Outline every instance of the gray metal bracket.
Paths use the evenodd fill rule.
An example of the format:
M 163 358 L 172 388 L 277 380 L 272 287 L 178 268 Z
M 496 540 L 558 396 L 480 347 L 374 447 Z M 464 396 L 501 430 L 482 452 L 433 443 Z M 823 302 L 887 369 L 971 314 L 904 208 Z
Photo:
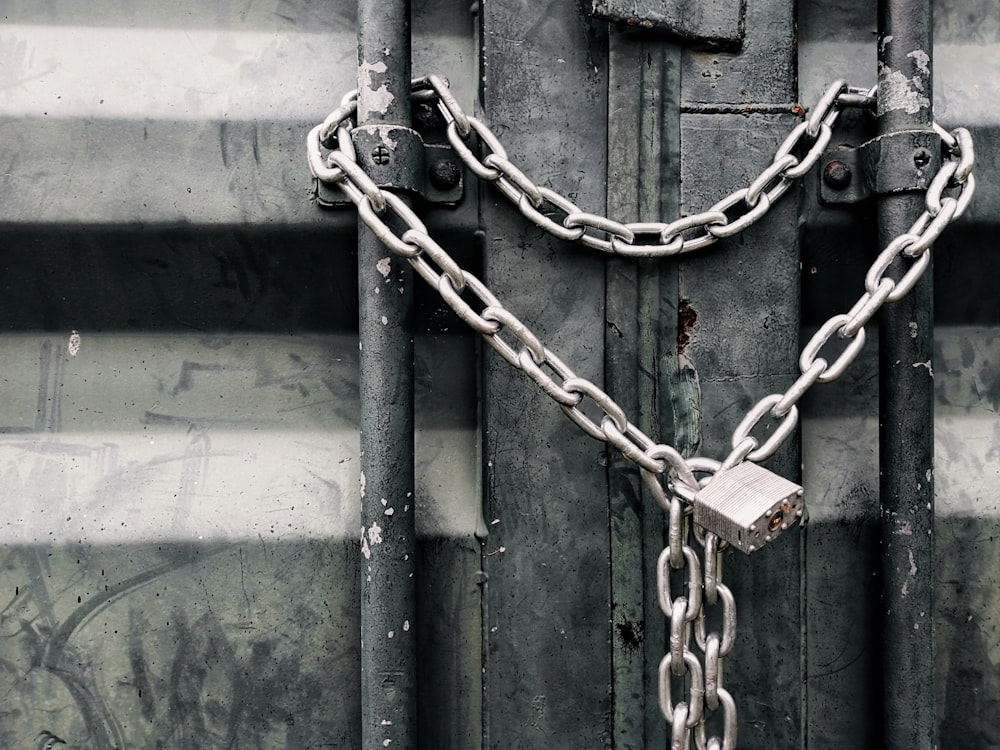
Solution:
M 445 205 L 458 205 L 464 197 L 464 171 L 459 158 L 449 144 L 423 142 L 415 131 L 403 128 L 391 128 L 391 132 L 367 134 L 364 128 L 357 128 L 352 133 L 359 163 L 380 188 L 403 190 L 418 196 L 425 203 Z M 324 208 L 344 208 L 354 205 L 338 187 L 316 180 L 316 196 L 318 205 Z M 418 167 L 414 169 L 402 169 L 401 165 L 405 161 Z
M 693 4 L 687 0 L 592 0 L 592 14 L 598 17 L 624 23 L 631 27 L 660 30 L 690 45 L 711 48 L 737 49 L 743 44 L 745 4 L 744 0 L 702 0 Z
M 941 162 L 940 138 L 932 129 L 902 131 L 874 138 L 857 147 L 840 146 L 829 149 L 823 155 L 820 176 L 820 202 L 829 205 L 853 204 L 864 201 L 874 196 L 927 189 Z

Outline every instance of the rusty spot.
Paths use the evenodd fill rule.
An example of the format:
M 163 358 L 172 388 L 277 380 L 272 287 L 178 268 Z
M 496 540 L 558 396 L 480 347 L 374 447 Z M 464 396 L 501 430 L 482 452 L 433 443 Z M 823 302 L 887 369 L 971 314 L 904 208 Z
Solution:
M 697 323 L 697 313 L 691 304 L 691 300 L 684 298 L 679 300 L 677 311 L 678 315 L 677 341 L 678 355 L 683 354 L 690 341 L 692 333 Z
M 796 103 L 791 108 L 791 112 L 795 115 L 803 119 L 805 115 L 805 109 L 801 105 Z
M 637 652 L 643 641 L 644 635 L 644 621 L 632 621 L 627 619 L 620 622 L 615 625 L 625 651 L 631 653 Z

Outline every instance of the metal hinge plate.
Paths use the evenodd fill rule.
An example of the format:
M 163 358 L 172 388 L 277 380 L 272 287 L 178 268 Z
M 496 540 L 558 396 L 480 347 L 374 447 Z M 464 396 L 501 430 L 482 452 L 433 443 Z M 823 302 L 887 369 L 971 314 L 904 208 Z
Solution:
M 439 205 L 458 205 L 464 197 L 464 170 L 460 159 L 450 145 L 435 143 L 423 143 L 423 179 L 421 184 L 413 186 L 392 184 L 395 180 L 390 180 L 378 187 L 416 191 L 424 202 Z M 316 196 L 318 205 L 324 208 L 350 208 L 353 204 L 337 186 L 314 180 L 316 184 Z
M 633 27 L 656 29 L 678 37 L 681 41 L 697 46 L 732 49 L 741 46 L 744 38 L 744 0 L 702 0 L 692 3 L 687 0 L 592 0 L 592 11 L 595 16 L 625 23 Z
M 827 205 L 850 204 L 861 202 L 873 196 L 907 191 L 926 190 L 941 164 L 941 138 L 932 129 L 903 131 L 871 139 L 858 147 L 840 146 L 829 149 L 822 155 L 820 176 L 820 201 Z

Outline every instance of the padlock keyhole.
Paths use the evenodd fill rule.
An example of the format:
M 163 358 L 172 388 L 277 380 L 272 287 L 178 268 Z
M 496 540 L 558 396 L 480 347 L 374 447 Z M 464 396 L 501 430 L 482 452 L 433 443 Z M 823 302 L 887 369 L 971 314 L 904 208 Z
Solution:
M 774 532 L 778 530 L 781 526 L 784 518 L 784 514 L 781 509 L 771 514 L 768 524 L 769 531 Z

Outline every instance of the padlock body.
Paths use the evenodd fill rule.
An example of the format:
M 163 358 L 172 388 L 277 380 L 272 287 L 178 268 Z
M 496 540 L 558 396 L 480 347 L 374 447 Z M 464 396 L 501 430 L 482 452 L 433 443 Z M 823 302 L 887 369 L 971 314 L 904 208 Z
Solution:
M 714 533 L 722 540 L 746 553 L 754 552 L 772 541 L 802 518 L 804 506 L 802 487 L 752 462 L 745 462 L 715 475 L 710 482 L 695 495 L 693 503 L 693 519 L 696 524 Z

